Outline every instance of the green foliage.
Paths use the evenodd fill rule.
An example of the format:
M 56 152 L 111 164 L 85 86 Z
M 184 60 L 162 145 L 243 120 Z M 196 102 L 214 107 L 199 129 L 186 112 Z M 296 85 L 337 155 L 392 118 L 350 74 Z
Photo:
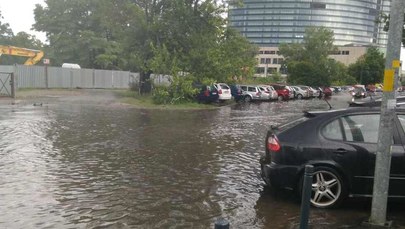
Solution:
M 384 70 L 385 66 L 385 61 L 384 54 L 377 49 L 379 48 L 374 47 L 370 47 L 365 54 L 358 59 L 355 63 L 350 65 L 348 69 L 349 74 L 357 80 L 361 84 L 365 85 L 370 84 L 381 83 L 383 79 Z
M 324 77 L 319 67 L 313 63 L 308 61 L 296 61 L 288 63 L 288 67 L 290 75 L 288 76 L 287 81 L 289 84 L 318 86 L 330 85 L 329 79 Z
M 160 86 L 156 87 L 153 91 L 153 100 L 155 104 L 179 104 L 194 101 L 196 94 L 199 90 L 193 87 L 194 77 L 190 75 L 187 76 L 174 76 L 170 85 L 168 86 Z
M 7 23 L 2 22 L 3 18 L 4 20 L 0 10 L 0 44 L 5 45 L 10 45 L 11 43 L 11 38 L 13 37 L 13 33 L 9 26 L 9 24 Z
M 222 16 L 226 10 L 225 2 L 209 0 L 119 0 L 114 1 L 106 0 L 71 0 L 66 2 L 57 0 L 46 0 L 47 7 L 37 5 L 34 11 L 36 22 L 33 27 L 40 31 L 46 32 L 49 40 L 49 54 L 56 65 L 66 62 L 78 63 L 82 66 L 90 68 L 119 69 L 143 72 L 142 76 L 148 77 L 149 73 L 172 74 L 174 70 L 194 75 L 198 81 L 208 77 L 219 82 L 224 82 L 234 76 L 252 75 L 255 64 L 256 47 L 251 44 L 237 32 L 227 28 L 227 22 Z M 231 4 L 242 2 L 237 0 Z
M 165 74 L 174 76 L 171 88 L 155 88 L 154 93 L 158 103 L 175 103 L 179 101 L 187 101 L 195 94 L 190 87 L 192 82 L 229 82 L 235 77 L 253 77 L 256 62 L 255 58 L 258 48 L 250 43 L 238 32 L 228 28 L 227 21 L 223 16 L 229 4 L 240 5 L 242 0 L 223 1 L 209 0 L 73 0 L 66 1 L 54 0 L 46 0 L 44 6 L 37 4 L 34 13 L 36 22 L 33 26 L 35 30 L 45 32 L 49 43 L 43 49 L 53 65 L 59 66 L 65 62 L 76 63 L 85 68 L 112 69 L 140 72 L 142 82 L 139 91 L 146 92 L 150 74 Z M 14 43 L 21 43 L 24 47 L 43 46 L 26 34 L 20 34 Z M 7 24 L 0 24 L 0 34 L 4 44 L 13 43 L 11 39 L 13 35 Z M 168 100 L 162 98 L 169 96 Z
M 275 83 L 280 82 L 282 79 L 281 73 L 279 72 L 275 72 L 277 73 L 273 73 L 271 76 L 271 81 Z
M 301 84 L 313 86 L 329 86 L 332 82 L 335 83 L 344 84 L 353 82 L 353 78 L 347 74 L 347 68 L 342 64 L 328 57 L 330 53 L 338 49 L 333 44 L 334 40 L 333 31 L 322 27 L 311 27 L 306 29 L 303 43 L 285 44 L 280 45 L 280 54 L 284 56 L 288 67 L 288 76 L 287 81 L 292 84 Z
M 376 23 L 384 25 L 383 26 L 383 30 L 387 32 L 389 29 L 390 19 L 390 15 L 384 14 L 386 13 L 381 13 L 376 20 Z M 402 43 L 404 46 L 405 42 L 405 27 L 402 31 Z M 405 20 L 404 22 L 404 27 L 405 25 Z M 405 18 L 405 13 L 404 16 Z
M 330 64 L 329 65 L 330 69 L 329 69 L 331 77 L 330 79 L 331 81 L 331 85 L 339 86 L 348 85 L 352 85 L 357 83 L 356 79 L 350 75 L 349 76 L 347 68 L 344 64 L 333 59 L 329 59 Z

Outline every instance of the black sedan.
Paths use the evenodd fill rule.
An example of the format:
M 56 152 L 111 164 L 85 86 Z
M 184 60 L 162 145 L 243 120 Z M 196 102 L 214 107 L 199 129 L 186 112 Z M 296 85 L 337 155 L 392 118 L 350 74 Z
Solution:
M 300 192 L 305 164 L 310 164 L 314 166 L 315 172 L 313 177 L 311 202 L 314 207 L 327 208 L 337 206 L 346 196 L 359 197 L 372 197 L 373 182 L 380 115 L 380 108 L 365 108 L 350 108 L 342 110 L 319 112 L 306 112 L 302 118 L 278 127 L 273 127 L 268 132 L 266 138 L 266 153 L 260 160 L 262 177 L 267 184 L 277 188 L 289 189 Z M 396 109 L 395 128 L 393 135 L 391 171 L 389 185 L 389 197 L 405 197 L 405 152 L 404 148 L 405 140 L 405 109 Z

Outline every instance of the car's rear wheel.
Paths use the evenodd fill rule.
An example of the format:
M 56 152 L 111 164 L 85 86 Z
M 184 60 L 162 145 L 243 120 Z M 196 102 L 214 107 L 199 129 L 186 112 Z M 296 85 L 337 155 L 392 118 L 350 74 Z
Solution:
M 249 102 L 253 99 L 249 96 L 245 96 L 244 99 L 245 102 Z
M 335 170 L 331 168 L 327 167 L 320 166 L 314 168 L 314 171 L 311 188 L 312 189 L 311 198 L 311 202 L 312 206 L 319 208 L 332 208 L 338 206 L 346 196 L 346 186 L 340 174 Z M 301 179 L 300 184 L 300 188 L 299 190 L 302 194 L 303 179 Z
M 297 97 L 297 99 L 301 100 L 303 97 L 301 94 L 298 94 Z
M 278 101 L 283 101 L 284 100 L 283 96 L 279 95 L 281 96 L 278 96 Z
M 325 167 L 315 167 L 315 171 L 313 175 L 312 187 L 311 200 L 311 204 L 316 207 L 321 208 L 331 208 L 337 206 L 341 202 L 345 195 L 346 191 L 345 186 L 341 177 L 337 171 L 331 168 Z

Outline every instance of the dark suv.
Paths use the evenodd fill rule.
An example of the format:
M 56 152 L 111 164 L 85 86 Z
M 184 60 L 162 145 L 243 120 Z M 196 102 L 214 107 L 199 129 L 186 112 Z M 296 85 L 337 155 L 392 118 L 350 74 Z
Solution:
M 294 91 L 290 91 L 286 85 L 276 84 L 271 84 L 271 85 L 277 92 L 279 101 L 280 100 L 289 100 L 291 96 L 289 95 L 294 93 L 292 92 Z
M 207 103 L 218 102 L 219 100 L 219 95 L 217 90 L 214 86 L 210 86 L 204 85 L 202 86 L 200 86 L 200 90 L 196 97 L 198 102 L 201 103 Z

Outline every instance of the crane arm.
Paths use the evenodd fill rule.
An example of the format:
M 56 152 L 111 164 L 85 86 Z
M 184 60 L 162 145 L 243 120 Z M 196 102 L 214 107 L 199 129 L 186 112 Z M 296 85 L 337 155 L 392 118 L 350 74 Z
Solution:
M 7 55 L 18 56 L 27 57 L 29 58 L 25 61 L 24 65 L 33 65 L 40 61 L 44 55 L 44 52 L 40 50 L 29 49 L 12 46 L 6 46 L 0 45 L 0 56 L 3 55 Z

